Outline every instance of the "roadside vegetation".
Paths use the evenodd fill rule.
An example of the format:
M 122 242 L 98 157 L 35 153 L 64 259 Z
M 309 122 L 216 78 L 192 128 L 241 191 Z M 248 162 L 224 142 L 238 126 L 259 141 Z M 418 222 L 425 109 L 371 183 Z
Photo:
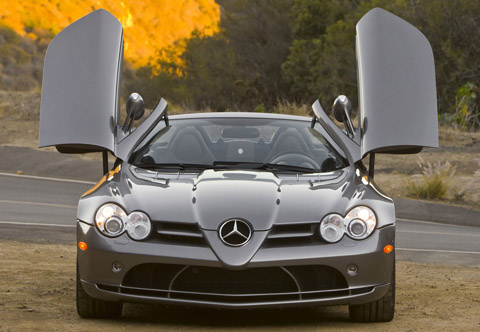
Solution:
M 162 57 L 151 62 L 152 67 L 146 66 L 127 72 L 126 91 L 139 90 L 149 105 L 153 106 L 160 95 L 175 103 L 184 104 L 197 109 L 207 108 L 216 111 L 276 111 L 276 104 L 285 102 L 311 105 L 318 97 L 327 111 L 338 93 L 348 95 L 356 110 L 357 90 L 357 77 L 355 59 L 355 24 L 367 11 L 375 7 L 381 7 L 398 15 L 419 28 L 431 42 L 435 58 L 440 118 L 442 124 L 454 125 L 463 130 L 477 130 L 480 124 L 477 94 L 480 81 L 480 45 L 478 32 L 480 28 L 480 2 L 473 0 L 449 0 L 429 1 L 407 0 L 348 0 L 336 1 L 302 0 L 265 1 L 243 0 L 217 0 L 221 8 L 221 18 L 218 32 L 210 36 L 195 34 L 161 51 Z M 177 52 L 179 44 L 183 49 L 182 53 Z
M 427 199 L 434 199 L 445 198 L 451 182 L 452 178 L 455 173 L 455 166 L 453 166 L 447 161 L 444 163 L 437 161 L 433 163 L 426 162 L 419 156 L 418 166 L 422 169 L 422 173 L 423 177 L 421 181 L 408 180 L 408 193 L 410 196 Z
M 43 67 L 43 62 L 44 56 L 48 43 L 51 39 L 52 35 L 45 31 L 39 31 L 39 37 L 35 40 L 28 38 L 24 38 L 19 35 L 11 28 L 2 24 L 0 19 L 0 90 L 9 91 L 40 91 Z
M 480 128 L 479 102 L 478 95 L 480 83 L 480 45 L 478 32 L 480 28 L 480 2 L 473 0 L 447 0 L 429 1 L 407 0 L 343 0 L 339 1 L 317 0 L 191 0 L 188 8 L 179 3 L 163 9 L 145 0 L 133 5 L 127 0 L 120 5 L 110 1 L 103 1 L 102 6 L 116 14 L 125 26 L 126 58 L 122 80 L 122 97 L 123 101 L 132 90 L 141 93 L 149 107 L 153 109 L 160 95 L 181 108 L 217 111 L 245 111 L 274 112 L 286 105 L 311 105 L 318 97 L 327 111 L 337 94 L 347 94 L 356 110 L 357 90 L 355 56 L 355 23 L 371 8 L 380 7 L 393 12 L 419 28 L 431 42 L 436 62 L 436 68 L 440 121 L 444 125 L 454 125 L 463 130 L 476 130 Z M 74 15 L 86 11 L 78 3 L 69 2 L 55 7 L 39 1 L 28 5 L 28 14 L 22 6 L 13 6 L 10 11 L 20 11 L 16 20 L 11 14 L 0 16 L 0 89 L 12 91 L 39 91 L 41 84 L 43 56 L 49 42 L 61 27 L 47 21 L 51 18 L 66 25 Z M 178 22 L 176 9 L 180 12 L 200 11 L 197 16 L 184 16 L 184 28 L 190 32 L 186 37 L 180 33 L 175 41 L 163 47 L 161 42 L 155 51 L 151 52 L 152 41 L 146 37 L 138 38 L 131 36 L 131 31 L 144 32 L 146 25 L 156 40 L 166 40 L 164 22 Z M 162 22 L 145 22 L 135 10 L 146 5 L 150 8 L 149 17 L 162 9 Z M 144 54 L 144 60 L 130 60 L 132 50 L 139 48 L 143 39 L 149 51 Z M 101 5 L 92 3 L 92 10 Z M 196 23 L 201 16 L 203 24 Z

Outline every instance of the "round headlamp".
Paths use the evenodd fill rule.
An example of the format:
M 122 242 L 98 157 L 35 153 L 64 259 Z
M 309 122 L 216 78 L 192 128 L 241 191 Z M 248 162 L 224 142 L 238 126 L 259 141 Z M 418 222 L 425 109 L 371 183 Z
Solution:
M 126 217 L 125 211 L 119 206 L 115 204 L 111 203 L 107 203 L 100 207 L 97 212 L 95 216 L 95 222 L 98 229 L 104 234 L 108 236 L 117 236 L 123 233 L 125 226 L 124 218 Z
M 127 220 L 127 231 L 130 237 L 135 240 L 142 240 L 146 238 L 150 234 L 151 228 L 151 223 L 149 218 L 144 212 L 135 211 L 128 215 Z
M 369 208 L 365 206 L 357 206 L 348 212 L 345 218 L 345 222 L 347 231 L 347 235 L 354 239 L 364 239 L 373 233 L 375 229 L 376 225 L 376 217 L 373 211 Z
M 323 239 L 328 242 L 333 243 L 338 242 L 343 236 L 345 232 L 345 226 L 344 221 L 342 216 L 335 214 L 330 214 L 325 217 L 322 221 L 320 225 L 320 234 Z

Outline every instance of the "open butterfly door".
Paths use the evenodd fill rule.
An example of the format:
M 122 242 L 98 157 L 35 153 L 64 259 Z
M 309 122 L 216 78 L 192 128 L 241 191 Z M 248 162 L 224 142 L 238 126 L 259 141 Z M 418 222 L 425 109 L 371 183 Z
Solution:
M 123 53 L 123 47 L 122 24 L 112 15 L 103 9 L 99 9 L 73 23 L 58 34 L 49 45 L 45 58 L 42 91 L 39 138 L 39 147 L 54 146 L 62 153 L 78 153 L 102 151 L 108 150 L 115 154 L 115 132 L 120 118 L 119 109 L 119 90 Z
M 424 35 L 412 25 L 398 17 L 380 8 L 375 8 L 362 17 L 356 26 L 357 34 L 356 42 L 361 135 L 361 152 L 358 156 L 363 157 L 370 153 L 376 152 L 385 153 L 419 153 L 423 147 L 438 147 L 438 123 L 435 72 L 433 54 L 430 44 Z

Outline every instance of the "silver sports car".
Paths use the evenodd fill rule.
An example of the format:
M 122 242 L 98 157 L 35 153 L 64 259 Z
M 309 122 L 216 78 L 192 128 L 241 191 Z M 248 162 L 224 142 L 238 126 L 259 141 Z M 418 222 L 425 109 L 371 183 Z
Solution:
M 135 128 L 133 123 L 144 115 L 142 97 L 135 93 L 128 98 L 126 121 L 120 123 L 119 90 L 123 53 L 122 25 L 106 10 L 98 10 L 73 23 L 56 36 L 49 46 L 45 59 L 41 111 L 39 146 L 55 146 L 62 153 L 103 152 L 104 178 L 80 198 L 77 215 L 77 311 L 81 317 L 113 317 L 121 315 L 123 302 L 144 302 L 225 308 L 246 308 L 333 305 L 349 305 L 351 320 L 364 322 L 389 321 L 394 317 L 395 286 L 395 211 L 393 202 L 373 182 L 375 153 L 419 153 L 424 146 L 438 147 L 436 92 L 433 55 L 429 42 L 416 28 L 394 15 L 376 7 L 358 21 L 356 43 L 359 95 L 359 122 L 354 126 L 351 117 L 351 105 L 346 96 L 338 96 L 331 111 L 343 130 L 325 113 L 318 100 L 313 105 L 313 117 L 255 113 L 217 113 L 168 116 L 163 98 L 150 115 Z M 108 152 L 116 157 L 113 168 L 108 169 Z

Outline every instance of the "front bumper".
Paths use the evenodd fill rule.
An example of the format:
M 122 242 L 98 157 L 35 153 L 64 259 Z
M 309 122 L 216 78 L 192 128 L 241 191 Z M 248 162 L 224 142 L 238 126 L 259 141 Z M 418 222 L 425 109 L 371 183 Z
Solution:
M 86 292 L 92 297 L 108 301 L 137 302 L 208 306 L 224 308 L 281 307 L 315 305 L 360 304 L 374 301 L 385 295 L 391 282 L 394 264 L 394 253 L 385 254 L 382 249 L 387 245 L 394 245 L 395 235 L 395 226 L 391 225 L 378 230 L 367 239 L 358 242 L 346 237 L 336 244 L 315 243 L 301 244 L 289 244 L 281 247 L 269 246 L 261 247 L 254 255 L 246 267 L 239 270 L 232 270 L 226 267 L 208 246 L 191 246 L 131 241 L 126 234 L 114 239 L 103 237 L 94 226 L 79 222 L 77 226 L 77 239 L 88 244 L 87 251 L 78 250 L 79 277 Z M 347 274 L 347 267 L 354 263 L 358 268 L 358 273 L 354 276 Z M 121 271 L 114 271 L 113 264 L 121 265 Z

